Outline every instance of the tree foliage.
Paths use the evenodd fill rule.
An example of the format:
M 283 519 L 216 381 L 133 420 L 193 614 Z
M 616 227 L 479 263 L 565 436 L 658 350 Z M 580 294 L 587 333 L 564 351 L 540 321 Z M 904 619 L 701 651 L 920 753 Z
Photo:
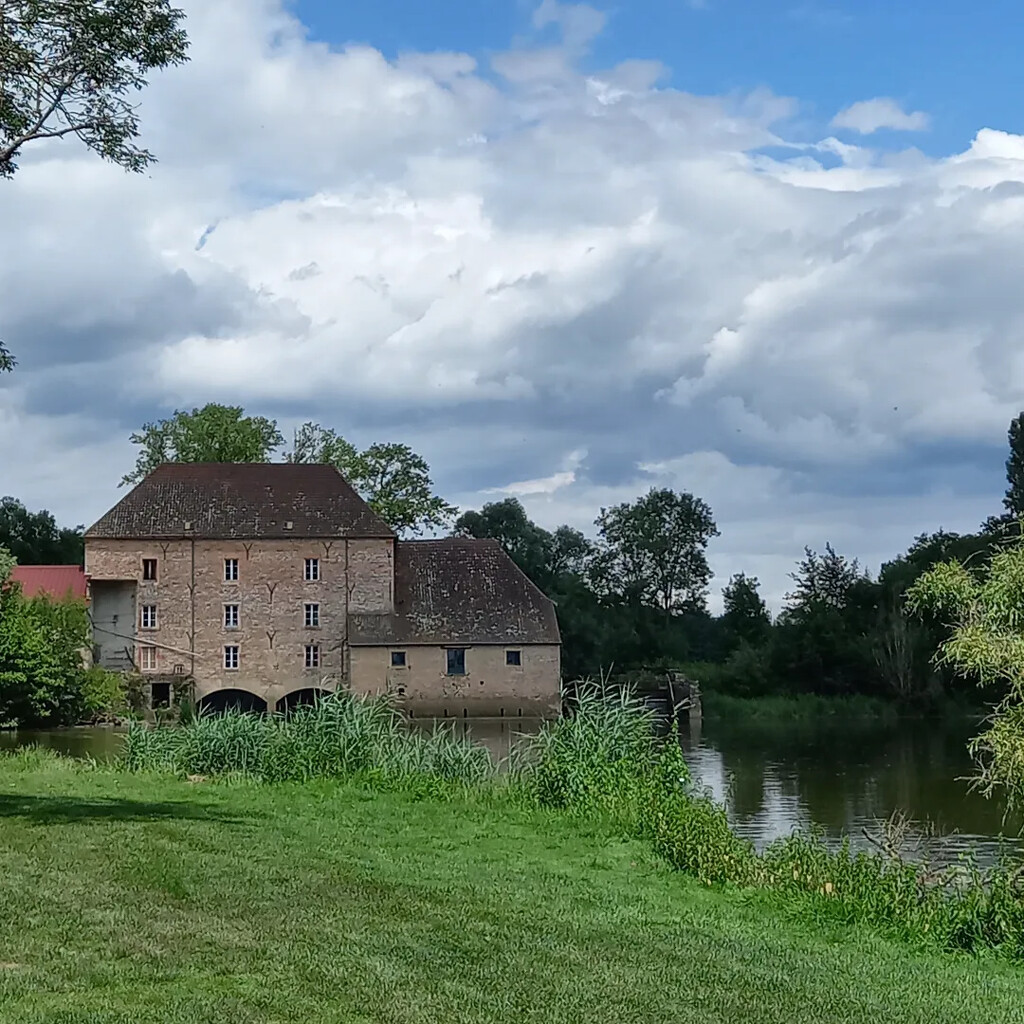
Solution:
M 1019 521 L 1024 515 L 1024 413 L 1021 413 L 1011 421 L 1008 431 L 1009 454 L 1006 463 L 1007 490 L 1004 499 L 1004 507 L 1014 522 Z
M 719 535 L 710 507 L 701 499 L 685 492 L 677 493 L 667 489 L 654 489 L 632 503 L 624 503 L 601 511 L 596 522 L 599 536 L 597 552 L 591 563 L 591 575 L 599 592 L 641 605 L 660 609 L 666 616 L 676 611 L 704 609 L 711 574 L 706 555 L 706 547 L 711 538 Z
M 147 424 L 130 437 L 131 442 L 140 447 L 134 470 L 122 479 L 121 484 L 137 483 L 160 465 L 170 462 L 198 463 L 203 462 L 268 462 L 276 449 L 284 442 L 275 420 L 246 416 L 242 408 L 211 403 L 189 411 L 175 411 L 172 417 Z
M 384 521 L 401 536 L 415 536 L 430 531 L 448 528 L 457 514 L 456 508 L 434 493 L 428 462 L 407 445 L 398 443 L 376 443 L 361 451 L 334 431 L 314 423 L 305 423 L 296 433 L 292 450 L 287 457 L 288 461 L 298 463 L 318 463 L 334 465 Z
M 74 136 L 92 151 L 130 171 L 140 172 L 155 160 L 153 154 L 137 145 L 141 126 L 134 97 L 146 84 L 146 77 L 151 71 L 186 62 L 188 44 L 181 12 L 166 0 L 0 0 L 0 177 L 11 177 L 17 169 L 17 159 L 24 145 L 41 140 Z
M 24 504 L 13 497 L 7 496 L 0 498 L 0 545 L 5 546 L 21 565 L 84 565 L 83 527 L 59 528 L 52 514 L 45 510 L 34 513 L 28 511 Z
M 927 612 L 948 622 L 951 631 L 938 650 L 938 658 L 983 685 L 999 684 L 1005 692 L 987 729 L 974 741 L 973 749 L 979 760 L 981 784 L 988 793 L 999 789 L 1016 805 L 1024 798 L 1024 543 L 1018 540 L 993 555 L 984 573 L 972 573 L 963 563 L 953 560 L 940 563 L 922 575 L 910 589 L 907 598 L 910 610 Z
M 86 678 L 81 652 L 89 644 L 90 630 L 85 603 L 79 600 L 56 602 L 44 597 L 25 599 L 18 585 L 9 581 L 0 585 L 0 722 L 34 726 L 71 724 L 78 720 L 84 709 L 84 683 Z M 9 577 L 11 557 L 0 553 L 0 576 L 6 571 Z
M 2 341 L 0 341 L 0 372 L 9 372 L 13 370 L 16 364 L 16 360 L 6 347 Z
M 770 634 L 772 622 L 767 606 L 760 593 L 758 578 L 739 573 L 732 576 L 723 590 L 723 611 L 721 622 L 725 635 L 726 642 L 730 649 L 742 643 L 754 646 L 764 643 Z

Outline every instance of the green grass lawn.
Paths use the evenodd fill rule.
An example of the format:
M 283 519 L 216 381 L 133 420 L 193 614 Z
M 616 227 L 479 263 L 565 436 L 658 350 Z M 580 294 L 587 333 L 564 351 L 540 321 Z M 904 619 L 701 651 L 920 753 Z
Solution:
M 926 955 L 861 930 L 820 927 L 734 893 L 709 890 L 658 865 L 641 844 L 618 841 L 554 813 L 515 811 L 479 800 L 447 804 L 373 793 L 348 785 L 232 786 L 78 770 L 66 762 L 18 768 L 19 758 L 0 758 L 0 1017 L 3 1024 L 141 1024 L 145 1022 L 571 1022 L 577 1024 L 832 1022 L 958 1024 L 1024 1021 L 1024 971 L 994 961 Z

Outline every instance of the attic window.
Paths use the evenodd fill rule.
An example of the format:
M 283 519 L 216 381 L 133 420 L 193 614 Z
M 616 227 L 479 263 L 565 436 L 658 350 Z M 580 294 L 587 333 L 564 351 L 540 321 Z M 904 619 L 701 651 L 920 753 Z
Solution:
M 391 651 L 391 667 L 406 667 L 406 651 Z
M 506 665 L 518 667 L 522 665 L 521 650 L 506 650 Z
M 143 580 L 150 581 L 157 581 L 157 560 L 154 558 L 145 558 L 142 560 Z

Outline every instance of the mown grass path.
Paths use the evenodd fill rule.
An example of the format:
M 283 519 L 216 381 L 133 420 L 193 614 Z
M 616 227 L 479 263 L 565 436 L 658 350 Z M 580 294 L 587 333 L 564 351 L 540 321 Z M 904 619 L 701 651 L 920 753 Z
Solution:
M 514 810 L 477 800 L 445 804 L 331 784 L 232 787 L 45 764 L 25 770 L 0 757 L 0 1020 L 5 1024 L 144 1024 L 148 1022 L 488 1022 L 824 1024 L 828 1022 L 956 1024 L 1024 1021 L 1024 971 L 989 960 L 924 955 L 855 928 L 825 930 L 733 893 L 708 890 L 656 863 L 641 844 L 623 842 L 557 814 Z

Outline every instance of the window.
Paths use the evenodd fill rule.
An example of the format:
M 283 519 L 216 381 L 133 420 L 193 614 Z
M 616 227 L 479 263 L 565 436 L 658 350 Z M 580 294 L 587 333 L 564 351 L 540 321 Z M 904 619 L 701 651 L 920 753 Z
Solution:
M 506 666 L 521 666 L 522 662 L 520 650 L 506 650 Z
M 151 689 L 151 707 L 154 709 L 170 707 L 171 689 L 169 681 L 160 683 L 153 683 Z
M 227 629 L 235 629 L 239 627 L 239 604 L 224 604 L 224 627 Z
M 224 558 L 224 580 L 231 582 L 237 581 L 239 577 L 238 562 L 238 558 Z
M 141 628 L 146 629 L 157 629 L 157 609 L 156 605 L 143 605 L 141 609 Z
M 224 668 L 230 670 L 237 670 L 239 667 L 239 645 L 226 645 L 224 648 Z
M 157 669 L 157 648 L 150 646 L 143 646 L 139 648 L 139 665 L 141 670 L 150 671 Z
M 305 645 L 305 666 L 307 669 L 312 668 L 318 668 L 320 665 L 320 645 Z
M 152 558 L 145 558 L 142 560 L 143 574 L 143 580 L 150 581 L 157 581 L 157 560 Z
M 391 651 L 391 667 L 405 667 L 407 663 L 406 660 L 406 651 Z
M 466 675 L 465 654 L 465 649 L 453 649 L 446 649 L 447 667 L 447 675 Z
M 320 623 L 320 607 L 318 603 L 307 603 L 304 607 L 304 618 L 305 626 L 309 628 L 319 627 Z
M 305 558 L 305 573 L 304 577 L 306 581 L 318 581 L 320 578 L 320 564 L 318 558 Z

